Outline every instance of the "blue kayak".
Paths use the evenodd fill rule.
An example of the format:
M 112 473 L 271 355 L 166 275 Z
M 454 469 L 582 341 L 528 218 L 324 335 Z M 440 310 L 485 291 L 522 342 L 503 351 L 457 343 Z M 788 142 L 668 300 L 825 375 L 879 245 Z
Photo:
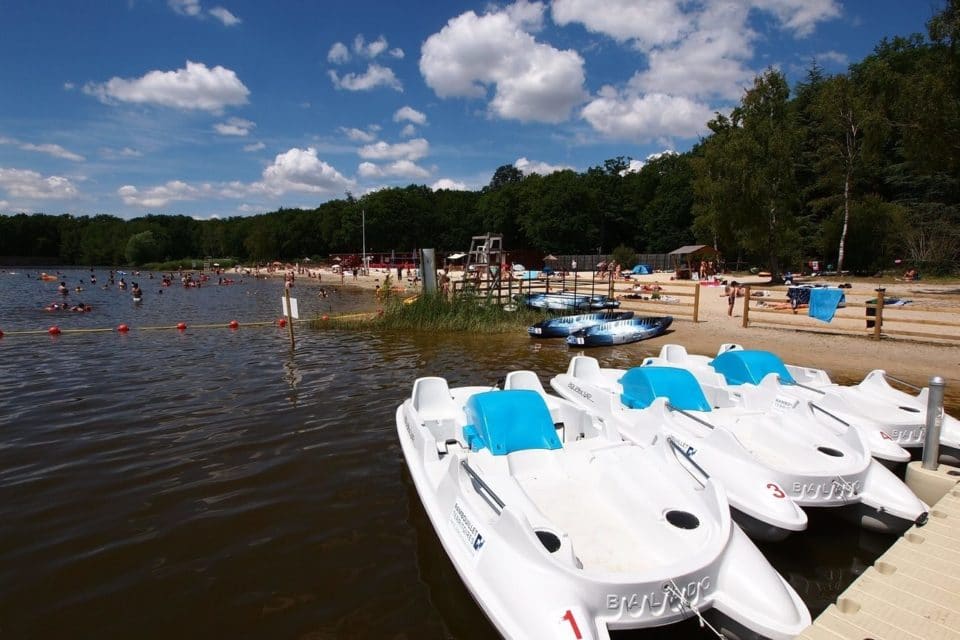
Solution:
M 630 343 L 655 337 L 665 332 L 672 322 L 672 316 L 655 317 L 651 316 L 646 316 L 606 322 L 588 327 L 571 334 L 566 339 L 569 346 L 580 347 L 606 346 Z
M 625 320 L 634 317 L 634 311 L 608 311 L 603 312 L 556 317 L 545 320 L 528 327 L 528 332 L 531 337 L 538 338 L 549 338 L 564 337 L 593 325 L 616 320 Z
M 539 293 L 526 295 L 526 305 L 533 308 L 553 310 L 567 310 L 584 311 L 616 308 L 620 306 L 620 302 L 612 299 L 607 296 L 593 296 L 565 292 L 561 293 Z

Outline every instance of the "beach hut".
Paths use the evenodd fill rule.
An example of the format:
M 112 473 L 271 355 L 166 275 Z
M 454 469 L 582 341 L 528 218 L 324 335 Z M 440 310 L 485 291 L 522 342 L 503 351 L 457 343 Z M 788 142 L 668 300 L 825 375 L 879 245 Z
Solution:
M 714 260 L 719 256 L 719 252 L 708 245 L 685 245 L 669 253 L 671 259 L 674 266 L 676 279 L 691 279 L 692 273 L 697 273 L 699 264 L 703 260 Z

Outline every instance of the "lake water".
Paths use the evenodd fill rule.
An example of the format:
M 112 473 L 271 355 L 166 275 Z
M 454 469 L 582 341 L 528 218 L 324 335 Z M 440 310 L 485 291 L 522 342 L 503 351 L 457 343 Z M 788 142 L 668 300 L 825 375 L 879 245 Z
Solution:
M 287 329 L 243 325 L 279 318 L 282 283 L 276 279 L 188 289 L 176 285 L 161 291 L 159 280 L 126 275 L 146 291 L 141 305 L 116 288 L 102 289 L 108 272 L 97 269 L 98 286 L 89 285 L 89 270 L 64 272 L 71 290 L 83 278 L 87 290 L 67 297 L 94 306 L 90 313 L 48 312 L 43 307 L 59 298 L 55 286 L 17 270 L 0 276 L 0 381 L 0 638 L 94 637 L 99 638 L 488 638 L 496 635 L 444 554 L 409 479 L 397 439 L 393 413 L 419 375 L 442 375 L 453 385 L 491 383 L 513 368 L 537 369 L 544 380 L 567 367 L 567 346 L 531 342 L 525 335 L 493 336 L 352 333 L 298 328 L 296 348 L 291 351 Z M 890 544 L 891 539 L 863 532 L 830 517 L 818 517 L 807 532 L 763 549 L 816 615 Z M 301 282 L 293 291 L 305 316 L 370 307 L 372 292 L 345 290 L 322 297 Z M 595 352 L 607 363 L 636 362 L 649 352 L 642 344 Z M 668 631 L 637 633 L 634 637 L 704 637 L 694 622 Z M 132 331 L 20 335 L 23 330 L 112 328 L 123 322 Z M 143 329 L 172 326 L 186 321 L 187 331 Z M 225 328 L 233 318 L 241 322 L 238 331 Z

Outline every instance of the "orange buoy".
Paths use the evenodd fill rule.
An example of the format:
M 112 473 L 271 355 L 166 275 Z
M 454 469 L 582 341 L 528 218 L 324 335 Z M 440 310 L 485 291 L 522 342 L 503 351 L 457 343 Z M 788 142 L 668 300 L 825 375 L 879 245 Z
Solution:
M 53 336 L 60 335 L 61 331 L 58 326 L 52 326 L 48 329 L 48 333 Z
M 176 325 L 176 328 L 180 331 L 184 331 L 188 328 L 185 322 L 181 322 Z
M 286 318 L 281 318 L 277 320 L 277 322 L 278 326 L 282 328 L 286 326 L 287 322 Z
M 230 329 L 235 329 L 239 328 L 239 322 L 235 320 L 231 320 L 228 325 Z
M 4 334 L 2 330 L 0 330 L 0 338 L 2 338 Z
M 127 324 L 123 323 L 122 323 L 117 327 L 117 331 L 121 333 L 125 333 L 129 331 L 129 328 Z
M 324 314 L 321 319 L 324 321 L 325 321 L 329 320 L 329 316 L 325 314 Z

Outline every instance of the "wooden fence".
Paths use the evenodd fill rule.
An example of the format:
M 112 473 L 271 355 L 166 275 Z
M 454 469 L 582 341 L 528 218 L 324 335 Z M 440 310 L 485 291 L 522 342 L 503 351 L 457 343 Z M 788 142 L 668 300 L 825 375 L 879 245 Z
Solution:
M 640 315 L 669 315 L 675 318 L 698 322 L 701 288 L 696 281 L 666 281 L 662 283 L 635 283 L 623 280 L 612 282 L 608 279 L 580 273 L 575 276 L 568 275 L 528 280 L 508 280 L 497 283 L 489 279 L 468 279 L 453 282 L 453 295 L 468 293 L 486 298 L 499 304 L 505 304 L 521 295 L 541 293 L 571 293 L 579 295 L 599 296 L 603 295 L 620 300 L 622 310 L 631 310 Z
M 921 297 L 904 304 L 902 300 L 890 299 L 883 289 L 845 289 L 845 306 L 838 308 L 832 322 L 826 323 L 809 316 L 805 305 L 793 310 L 783 297 L 753 295 L 759 288 L 747 286 L 743 300 L 742 326 L 771 326 L 791 328 L 804 331 L 857 335 L 879 340 L 883 338 L 901 338 L 943 342 L 960 341 L 960 309 L 943 300 Z

